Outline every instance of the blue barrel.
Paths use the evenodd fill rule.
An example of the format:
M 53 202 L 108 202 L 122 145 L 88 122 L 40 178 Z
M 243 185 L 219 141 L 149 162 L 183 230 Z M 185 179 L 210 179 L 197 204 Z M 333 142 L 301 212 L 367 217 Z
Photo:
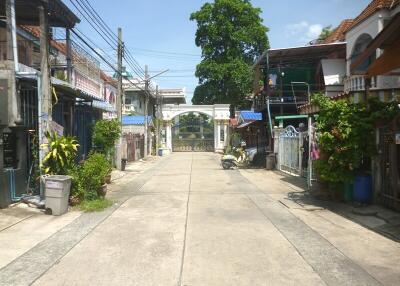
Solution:
M 353 187 L 353 199 L 355 202 L 364 203 L 368 203 L 372 201 L 372 180 L 370 175 L 359 175 L 355 177 Z

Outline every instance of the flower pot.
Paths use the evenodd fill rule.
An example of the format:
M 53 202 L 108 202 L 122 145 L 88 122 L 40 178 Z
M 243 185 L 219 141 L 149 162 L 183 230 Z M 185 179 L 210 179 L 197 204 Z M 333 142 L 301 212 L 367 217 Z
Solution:
M 105 178 L 105 182 L 106 184 L 110 184 L 111 182 L 111 174 L 108 174 Z
M 106 197 L 105 196 L 107 192 L 107 184 L 105 184 L 101 186 L 97 191 L 98 195 L 102 197 Z
M 69 199 L 69 203 L 71 206 L 75 206 L 80 204 L 81 203 L 81 199 L 78 197 L 70 197 Z

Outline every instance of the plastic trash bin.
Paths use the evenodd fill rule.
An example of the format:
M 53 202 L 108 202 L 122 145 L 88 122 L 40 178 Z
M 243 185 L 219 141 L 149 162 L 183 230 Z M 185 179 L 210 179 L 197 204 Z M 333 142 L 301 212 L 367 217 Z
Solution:
M 276 157 L 274 153 L 269 153 L 266 157 L 266 169 L 269 170 L 273 170 L 275 167 L 275 161 Z
M 353 185 L 353 197 L 354 201 L 361 203 L 368 203 L 372 201 L 372 179 L 370 175 L 359 175 L 355 177 Z
M 344 198 L 345 202 L 352 202 L 353 200 L 353 183 L 351 182 L 348 182 L 344 183 Z
M 53 215 L 60 216 L 68 211 L 68 205 L 71 183 L 71 177 L 67 176 L 57 175 L 52 175 L 45 178 L 45 205 L 46 209 L 51 209 Z

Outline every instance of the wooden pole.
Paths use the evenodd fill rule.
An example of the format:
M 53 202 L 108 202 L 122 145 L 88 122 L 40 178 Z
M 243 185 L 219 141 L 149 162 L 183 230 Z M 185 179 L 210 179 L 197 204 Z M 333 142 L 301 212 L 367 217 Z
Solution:
M 66 50 L 67 56 L 66 54 L 67 68 L 67 79 L 68 83 L 72 84 L 72 50 L 70 34 L 70 29 L 68 28 L 66 28 Z
M 148 135 L 148 98 L 150 94 L 149 91 L 149 82 L 148 67 L 146 64 L 145 69 L 145 104 L 144 109 L 145 107 L 144 114 L 144 158 L 146 158 L 148 153 L 148 143 L 147 145 Z
M 50 77 L 49 54 L 49 31 L 48 18 L 47 7 L 41 6 L 37 9 L 39 10 L 40 28 L 40 43 L 41 65 L 41 74 L 42 78 L 41 89 L 42 112 L 41 119 L 43 131 L 47 131 L 50 127 L 50 123 L 52 119 L 52 101 L 51 84 Z

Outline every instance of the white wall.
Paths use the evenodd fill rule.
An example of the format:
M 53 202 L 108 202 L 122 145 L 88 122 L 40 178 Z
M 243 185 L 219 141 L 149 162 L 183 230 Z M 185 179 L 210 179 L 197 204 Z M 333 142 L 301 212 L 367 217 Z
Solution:
M 321 61 L 323 72 L 325 84 L 326 86 L 333 85 L 342 85 L 343 83 L 343 78 L 346 74 L 346 60 L 344 59 L 322 59 Z
M 350 67 L 351 61 L 350 61 L 354 46 L 358 38 L 363 34 L 367 34 L 374 38 L 376 37 L 379 32 L 383 29 L 383 22 L 384 18 L 389 17 L 388 11 L 383 10 L 375 13 L 371 16 L 348 31 L 346 33 L 346 38 L 347 46 L 346 44 L 347 70 L 347 75 L 350 75 Z
M 391 11 L 386 10 L 382 10 L 377 12 L 350 30 L 346 34 L 346 40 L 347 44 L 346 48 L 347 58 L 347 69 L 346 73 L 349 77 L 350 75 L 351 56 L 357 39 L 363 34 L 369 34 L 373 39 L 383 30 L 384 26 L 384 22 L 390 20 L 395 14 L 400 13 L 400 5 Z M 374 85 L 371 89 L 383 89 L 400 88 L 400 76 L 377 76 L 376 88 Z M 378 49 L 377 52 L 377 58 L 381 55 L 382 51 Z

